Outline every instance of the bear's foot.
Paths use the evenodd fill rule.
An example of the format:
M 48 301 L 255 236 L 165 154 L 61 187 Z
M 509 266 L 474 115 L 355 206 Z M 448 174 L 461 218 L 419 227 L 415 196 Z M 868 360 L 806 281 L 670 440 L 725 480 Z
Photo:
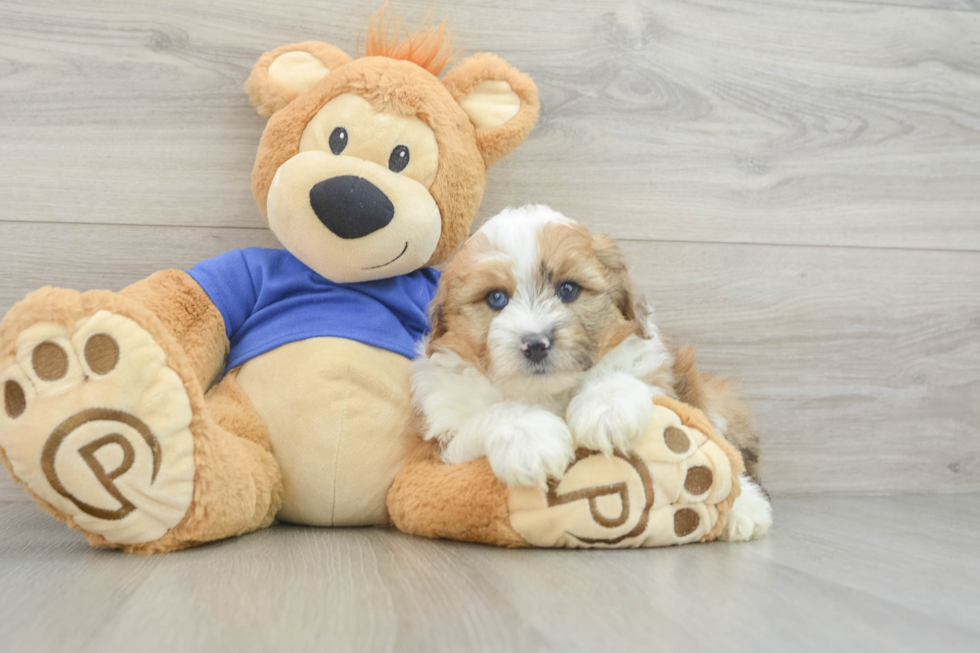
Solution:
M 50 290 L 65 295 L 32 304 L 30 299 L 14 309 L 5 321 L 0 354 L 0 388 L 3 398 L 0 410 L 0 447 L 14 476 L 28 488 L 48 511 L 89 535 L 89 540 L 119 546 L 155 541 L 183 520 L 194 498 L 195 465 L 194 440 L 190 427 L 195 414 L 183 379 L 169 364 L 165 349 L 134 319 L 80 302 L 77 292 Z

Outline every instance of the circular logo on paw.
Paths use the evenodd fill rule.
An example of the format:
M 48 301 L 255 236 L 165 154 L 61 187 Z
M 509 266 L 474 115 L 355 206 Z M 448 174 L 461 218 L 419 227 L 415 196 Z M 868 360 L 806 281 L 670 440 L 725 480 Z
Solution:
M 103 429 L 109 424 L 116 424 L 138 434 L 146 444 L 152 456 L 152 473 L 149 481 L 151 486 L 159 471 L 161 454 L 159 443 L 146 424 L 134 416 L 122 411 L 102 408 L 93 408 L 79 413 L 62 422 L 49 436 L 42 450 L 41 463 L 44 474 L 53 489 L 73 503 L 80 511 L 97 518 L 107 520 L 120 520 L 137 508 L 116 485 L 115 480 L 131 469 L 136 458 L 134 447 L 121 432 L 111 432 L 79 446 L 77 452 L 101 486 L 120 506 L 114 509 L 101 508 L 84 501 L 69 491 L 59 477 L 56 461 L 59 450 L 67 438 L 80 428 L 93 422 L 103 422 Z M 113 445 L 119 447 L 123 457 L 111 471 L 107 471 L 97 454 L 101 449 Z
M 568 469 L 560 482 L 550 481 L 547 493 L 548 508 L 581 503 L 582 507 L 588 506 L 588 518 L 575 520 L 582 526 L 569 534 L 585 544 L 602 543 L 612 545 L 643 533 L 647 526 L 654 499 L 653 483 L 648 467 L 641 458 L 634 453 L 624 454 L 617 451 L 612 458 L 595 452 L 580 450 L 575 461 Z M 605 477 L 623 479 L 607 484 L 596 484 L 595 480 Z

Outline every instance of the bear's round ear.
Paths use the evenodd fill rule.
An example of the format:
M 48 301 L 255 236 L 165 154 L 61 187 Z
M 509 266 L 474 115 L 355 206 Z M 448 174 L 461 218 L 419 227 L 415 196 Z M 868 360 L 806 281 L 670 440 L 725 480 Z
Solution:
M 538 116 L 539 104 L 537 88 L 532 79 L 492 53 L 482 53 L 465 59 L 445 75 L 443 82 L 476 128 L 477 145 L 487 165 L 491 165 L 521 144 L 535 126 Z
M 350 56 L 333 46 L 322 42 L 310 41 L 280 47 L 263 55 L 254 66 L 245 84 L 245 89 L 252 103 L 261 115 L 270 117 L 333 70 L 351 60 Z

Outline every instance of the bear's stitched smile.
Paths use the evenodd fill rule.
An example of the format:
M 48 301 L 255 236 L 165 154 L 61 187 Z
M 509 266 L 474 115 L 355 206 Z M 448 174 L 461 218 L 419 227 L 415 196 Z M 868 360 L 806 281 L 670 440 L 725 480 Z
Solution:
M 384 267 L 393 263 L 403 256 L 406 252 L 408 248 L 409 243 L 406 241 L 403 249 L 400 254 L 393 259 L 384 264 L 362 268 L 364 270 L 378 269 L 379 268 Z

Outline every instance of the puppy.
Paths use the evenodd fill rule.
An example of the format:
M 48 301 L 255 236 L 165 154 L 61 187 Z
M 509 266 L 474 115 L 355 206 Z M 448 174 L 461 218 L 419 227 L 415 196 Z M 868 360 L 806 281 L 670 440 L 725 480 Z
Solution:
M 771 525 L 771 507 L 758 478 L 758 439 L 750 429 L 750 415 L 729 381 L 699 373 L 693 365 L 693 348 L 669 352 L 656 326 L 653 312 L 637 293 L 620 251 L 612 238 L 594 233 L 546 206 L 532 205 L 502 211 L 472 236 L 445 269 L 431 310 L 432 332 L 422 346 L 422 355 L 413 364 L 414 399 L 426 422 L 424 438 L 439 440 L 443 459 L 451 465 L 486 456 L 496 476 L 509 484 L 545 487 L 548 477 L 559 478 L 574 459 L 575 448 L 582 447 L 611 455 L 615 449 L 626 450 L 633 439 L 643 434 L 652 414 L 652 396 L 663 393 L 701 408 L 717 431 L 741 450 L 749 472 L 741 477 L 742 493 L 731 510 L 723 539 L 738 541 L 762 537 Z

